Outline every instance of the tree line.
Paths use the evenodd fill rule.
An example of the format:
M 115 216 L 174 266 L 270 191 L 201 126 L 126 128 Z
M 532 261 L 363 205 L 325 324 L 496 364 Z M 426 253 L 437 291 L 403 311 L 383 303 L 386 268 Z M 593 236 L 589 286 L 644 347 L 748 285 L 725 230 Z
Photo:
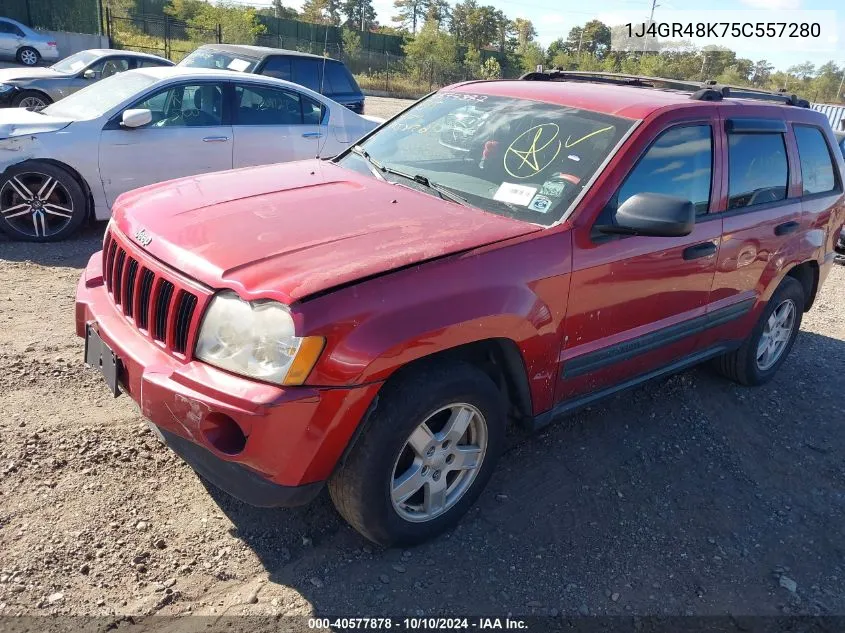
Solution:
M 809 62 L 799 63 L 779 71 L 765 58 L 756 60 L 741 57 L 726 48 L 699 48 L 688 43 L 669 45 L 655 53 L 612 51 L 611 44 L 614 28 L 595 19 L 571 28 L 566 36 L 558 38 L 545 48 L 538 42 L 536 29 L 530 20 L 520 17 L 512 18 L 492 5 L 484 5 L 475 0 L 464 0 L 451 4 L 445 0 L 394 0 L 394 11 L 389 25 L 379 25 L 372 0 L 306 0 L 299 12 L 276 0 L 269 7 L 255 8 L 240 0 L 235 4 L 225 1 L 212 3 L 205 0 L 170 0 L 164 12 L 194 26 L 209 27 L 221 24 L 225 41 L 232 43 L 252 43 L 265 29 L 256 16 L 265 15 L 343 27 L 343 54 L 354 58 L 361 52 L 359 31 L 374 31 L 399 35 L 405 37 L 403 70 L 423 87 L 446 84 L 452 81 L 476 78 L 514 77 L 540 66 L 565 70 L 599 71 L 691 80 L 713 79 L 720 83 L 774 90 L 784 89 L 815 102 L 844 103 L 843 80 L 845 68 L 832 60 L 817 67 Z M 109 6 L 132 5 L 140 0 L 105 0 Z

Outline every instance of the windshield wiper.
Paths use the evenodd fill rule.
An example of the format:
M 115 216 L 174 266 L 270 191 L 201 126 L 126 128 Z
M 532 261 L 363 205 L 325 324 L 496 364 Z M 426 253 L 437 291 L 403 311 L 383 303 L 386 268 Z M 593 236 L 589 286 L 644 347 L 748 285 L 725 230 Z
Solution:
M 364 159 L 367 163 L 374 176 L 381 180 L 385 180 L 383 173 L 385 169 L 379 162 L 372 158 L 368 152 L 358 145 L 354 145 L 349 149 L 352 153 Z
M 421 185 L 436 192 L 441 199 L 445 199 L 466 206 L 472 206 L 468 200 L 437 183 L 432 181 L 423 175 L 412 175 L 385 165 L 370 156 L 368 152 L 358 145 L 351 147 L 351 152 L 365 159 L 373 172 L 378 177 L 384 179 L 383 173 L 386 173 L 401 177 Z M 373 168 L 382 172 L 382 174 L 378 174 Z

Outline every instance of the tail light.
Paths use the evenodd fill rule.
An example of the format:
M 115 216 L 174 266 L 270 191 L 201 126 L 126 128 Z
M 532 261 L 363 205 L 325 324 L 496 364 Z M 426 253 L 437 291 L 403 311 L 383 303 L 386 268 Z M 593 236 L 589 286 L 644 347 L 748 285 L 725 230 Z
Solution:
M 50 41 L 46 43 L 48 47 L 57 47 L 57 42 L 53 41 Z

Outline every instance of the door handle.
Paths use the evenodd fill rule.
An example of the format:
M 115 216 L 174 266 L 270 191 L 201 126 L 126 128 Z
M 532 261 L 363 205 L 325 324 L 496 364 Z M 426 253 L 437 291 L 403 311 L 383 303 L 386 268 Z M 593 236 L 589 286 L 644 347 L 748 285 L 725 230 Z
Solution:
M 226 142 L 230 139 L 226 136 L 209 136 L 202 138 L 203 142 Z
M 705 257 L 708 257 L 715 254 L 717 250 L 716 245 L 712 242 L 704 242 L 687 248 L 683 250 L 683 260 L 692 260 Z
M 776 226 L 774 230 L 775 235 L 780 236 L 786 235 L 797 231 L 800 225 L 798 221 L 788 221 L 790 222 L 783 223 Z
M 303 139 L 304 138 L 320 138 L 324 135 L 320 132 L 307 132 L 302 134 Z

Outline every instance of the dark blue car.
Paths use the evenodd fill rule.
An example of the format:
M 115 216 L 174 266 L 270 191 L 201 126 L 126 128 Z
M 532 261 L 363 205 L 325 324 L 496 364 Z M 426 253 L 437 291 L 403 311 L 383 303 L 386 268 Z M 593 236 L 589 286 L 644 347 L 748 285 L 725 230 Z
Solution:
M 337 60 L 295 51 L 265 47 L 244 45 L 211 44 L 202 46 L 182 60 L 178 65 L 200 68 L 226 69 L 242 72 L 266 75 L 298 83 L 326 96 L 359 114 L 364 113 L 364 96 L 352 75 L 343 63 Z

